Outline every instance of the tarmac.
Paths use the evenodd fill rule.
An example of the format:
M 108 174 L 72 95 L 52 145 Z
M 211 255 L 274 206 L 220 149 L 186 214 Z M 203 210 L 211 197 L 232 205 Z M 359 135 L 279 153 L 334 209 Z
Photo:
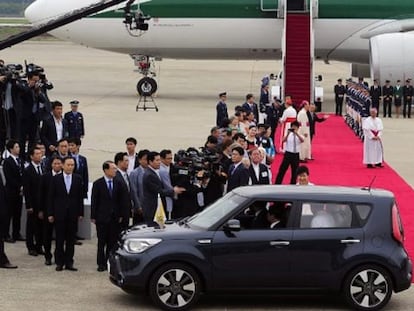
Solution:
M 64 112 L 70 109 L 69 102 L 74 99 L 80 100 L 79 109 L 85 116 L 86 132 L 81 151 L 88 159 L 91 182 L 102 175 L 101 166 L 104 160 L 113 159 L 114 153 L 125 150 L 125 139 L 130 136 L 136 137 L 138 141 L 137 150 L 145 148 L 152 150 L 171 149 L 175 152 L 180 149 L 202 146 L 215 122 L 215 106 L 220 92 L 227 91 L 229 112 L 237 105 L 242 104 L 247 93 L 253 93 L 259 100 L 260 82 L 265 74 L 280 72 L 281 61 L 268 61 L 180 60 L 166 59 L 157 63 L 157 78 L 159 89 L 154 100 L 160 111 L 136 109 L 139 99 L 136 92 L 136 84 L 140 76 L 134 69 L 133 61 L 129 56 L 92 49 L 61 41 L 45 42 L 29 41 L 0 52 L 0 58 L 10 63 L 32 62 L 45 68 L 47 76 L 54 85 L 54 89 L 48 92 L 50 99 L 64 102 Z M 6 251 L 11 261 L 20 267 L 16 270 L 0 270 L 0 310 L 10 311 L 33 310 L 80 310 L 84 311 L 125 310 L 156 310 L 146 298 L 127 295 L 110 283 L 106 273 L 97 273 L 96 268 L 96 239 L 84 241 L 84 245 L 76 247 L 75 265 L 79 268 L 78 272 L 54 272 L 54 266 L 45 267 L 43 257 L 34 258 L 28 255 L 24 243 L 6 244 Z M 207 296 L 202 298 L 195 310 L 346 310 L 346 306 L 335 297 L 217 297 Z M 386 160 L 410 185 L 414 186 L 414 140 L 411 136 L 414 128 L 414 119 L 394 118 L 383 119 L 385 129 L 383 139 Z M 349 78 L 349 64 L 337 62 L 329 64 L 315 62 L 315 75 L 323 74 L 323 81 L 319 83 L 325 91 L 322 109 L 326 114 L 334 111 L 333 88 L 337 78 Z M 414 303 L 414 290 L 410 289 L 393 297 L 386 310 L 408 310 Z

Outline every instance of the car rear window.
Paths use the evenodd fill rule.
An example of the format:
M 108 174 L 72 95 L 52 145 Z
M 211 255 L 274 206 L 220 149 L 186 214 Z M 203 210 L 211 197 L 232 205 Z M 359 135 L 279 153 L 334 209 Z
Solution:
M 347 204 L 332 203 L 322 202 L 303 202 L 302 207 L 300 222 L 300 228 L 348 228 L 352 227 L 352 220 L 353 218 L 351 206 Z

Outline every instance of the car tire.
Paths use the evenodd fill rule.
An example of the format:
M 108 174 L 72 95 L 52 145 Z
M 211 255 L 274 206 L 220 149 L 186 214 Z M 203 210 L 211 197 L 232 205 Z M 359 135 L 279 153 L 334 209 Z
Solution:
M 388 303 L 392 295 L 393 285 L 390 275 L 386 270 L 376 265 L 364 265 L 355 269 L 348 274 L 344 282 L 343 290 L 343 294 L 346 301 L 354 310 L 380 310 Z
M 137 84 L 137 91 L 140 96 L 151 96 L 156 92 L 158 87 L 156 82 L 155 79 L 149 77 L 145 77 L 141 79 L 140 79 Z
M 159 268 L 152 276 L 149 283 L 149 293 L 153 302 L 163 310 L 176 311 L 187 310 L 193 306 L 199 298 L 201 286 L 200 279 L 196 271 L 188 265 L 180 263 L 169 263 Z

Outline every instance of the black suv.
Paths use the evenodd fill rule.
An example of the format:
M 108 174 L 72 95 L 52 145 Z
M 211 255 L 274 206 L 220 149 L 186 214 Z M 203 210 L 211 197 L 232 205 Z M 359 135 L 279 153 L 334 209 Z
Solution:
M 139 226 L 125 232 L 119 242 L 119 247 L 113 253 L 108 261 L 110 280 L 128 293 L 141 293 L 149 294 L 154 303 L 164 310 L 185 310 L 194 305 L 201 293 L 225 292 L 254 293 L 270 293 L 292 291 L 329 292 L 340 293 L 353 308 L 360 310 L 379 310 L 387 304 L 393 292 L 400 292 L 410 287 L 412 275 L 412 264 L 403 245 L 404 237 L 403 228 L 393 194 L 385 190 L 314 186 L 251 186 L 237 188 L 195 216 L 176 223 L 167 224 L 164 230 Z

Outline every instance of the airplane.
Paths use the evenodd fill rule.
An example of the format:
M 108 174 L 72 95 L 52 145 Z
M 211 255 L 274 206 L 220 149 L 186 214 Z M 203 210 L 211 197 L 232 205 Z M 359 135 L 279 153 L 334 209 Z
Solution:
M 144 78 L 138 82 L 137 89 L 140 94 L 151 95 L 157 90 L 157 84 L 154 78 L 153 63 L 155 59 L 169 58 L 182 59 L 247 59 L 262 60 L 281 59 L 284 31 L 284 14 L 288 1 L 298 1 L 292 0 L 129 0 L 60 27 L 49 32 L 55 37 L 93 48 L 128 54 L 133 58 Z M 386 80 L 396 81 L 411 78 L 414 73 L 414 33 L 414 0 L 303 0 L 306 7 L 311 8 L 314 38 L 314 59 L 328 62 L 333 60 L 351 63 L 351 75 L 375 78 L 382 83 Z M 98 0 L 36 0 L 25 11 L 26 18 L 36 26 L 94 3 Z

